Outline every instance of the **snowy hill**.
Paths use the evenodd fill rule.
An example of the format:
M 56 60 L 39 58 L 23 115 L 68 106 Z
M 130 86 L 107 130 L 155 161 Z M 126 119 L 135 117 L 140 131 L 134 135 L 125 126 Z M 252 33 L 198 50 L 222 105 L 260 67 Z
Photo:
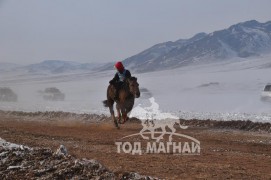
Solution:
M 59 74 L 66 73 L 83 72 L 87 72 L 96 70 L 96 68 L 100 68 L 98 67 L 105 65 L 101 63 L 80 63 L 71 61 L 59 60 L 46 60 L 44 61 L 39 63 L 27 65 L 21 65 L 9 63 L 0 63 L 0 73 L 11 72 L 9 73 L 16 72 L 16 74 L 22 74 L 26 75 L 27 74 L 31 75 L 40 74 Z
M 189 39 L 181 39 L 171 43 L 171 41 L 155 45 L 148 49 L 138 54 L 124 60 L 124 64 L 135 71 L 140 72 L 144 72 L 168 69 L 170 69 L 192 64 L 226 60 L 236 57 L 245 58 L 260 55 L 271 52 L 271 21 L 264 23 L 257 22 L 256 20 L 252 20 L 246 22 L 235 24 L 226 29 L 218 31 L 208 34 L 200 33 Z

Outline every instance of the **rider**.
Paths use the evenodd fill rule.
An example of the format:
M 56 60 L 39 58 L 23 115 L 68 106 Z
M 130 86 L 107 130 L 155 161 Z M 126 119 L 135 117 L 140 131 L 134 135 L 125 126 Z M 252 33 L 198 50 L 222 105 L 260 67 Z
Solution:
M 124 82 L 127 78 L 131 78 L 131 74 L 129 70 L 125 69 L 122 63 L 122 62 L 118 61 L 120 62 L 118 62 L 113 66 L 115 67 L 117 71 L 114 77 L 111 81 L 108 82 L 113 85 L 114 85 L 115 89 L 116 89 L 115 93 L 114 100 L 118 100 L 118 95 L 119 91 L 124 83 Z

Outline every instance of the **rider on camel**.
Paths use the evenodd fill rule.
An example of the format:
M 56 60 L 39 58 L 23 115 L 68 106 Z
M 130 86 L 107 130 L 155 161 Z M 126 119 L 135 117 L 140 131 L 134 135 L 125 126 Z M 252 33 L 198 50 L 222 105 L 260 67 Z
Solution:
M 115 67 L 117 71 L 113 79 L 108 82 L 113 85 L 114 85 L 115 89 L 116 89 L 115 92 L 114 100 L 118 100 L 119 96 L 118 98 L 119 91 L 123 85 L 126 79 L 127 79 L 131 78 L 131 74 L 129 70 L 125 69 L 122 63 L 123 62 L 118 62 L 113 66 Z

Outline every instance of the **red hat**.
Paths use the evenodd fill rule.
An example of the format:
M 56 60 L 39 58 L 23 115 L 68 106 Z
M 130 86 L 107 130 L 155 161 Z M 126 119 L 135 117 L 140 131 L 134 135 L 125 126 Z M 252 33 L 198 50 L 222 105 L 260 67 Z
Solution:
M 118 62 L 115 64 L 115 68 L 119 71 L 123 71 L 124 70 L 124 66 L 123 66 L 122 62 L 118 61 L 120 62 Z

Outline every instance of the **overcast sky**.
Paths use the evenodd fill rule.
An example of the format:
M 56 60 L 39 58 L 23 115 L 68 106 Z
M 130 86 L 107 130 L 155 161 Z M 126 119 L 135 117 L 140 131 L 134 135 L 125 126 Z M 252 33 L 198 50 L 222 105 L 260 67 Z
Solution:
M 121 60 L 136 54 L 149 47 L 160 42 L 171 41 L 175 41 L 182 38 L 188 38 L 199 32 L 204 32 L 208 33 L 218 30 L 226 28 L 233 24 L 253 19 L 263 22 L 271 20 L 271 0 L 265 0 L 156 0 L 53 0 L 0 0 L 0 62 L 8 62 L 24 64 L 29 63 L 36 63 L 47 59 L 68 60 L 82 62 L 105 62 Z

